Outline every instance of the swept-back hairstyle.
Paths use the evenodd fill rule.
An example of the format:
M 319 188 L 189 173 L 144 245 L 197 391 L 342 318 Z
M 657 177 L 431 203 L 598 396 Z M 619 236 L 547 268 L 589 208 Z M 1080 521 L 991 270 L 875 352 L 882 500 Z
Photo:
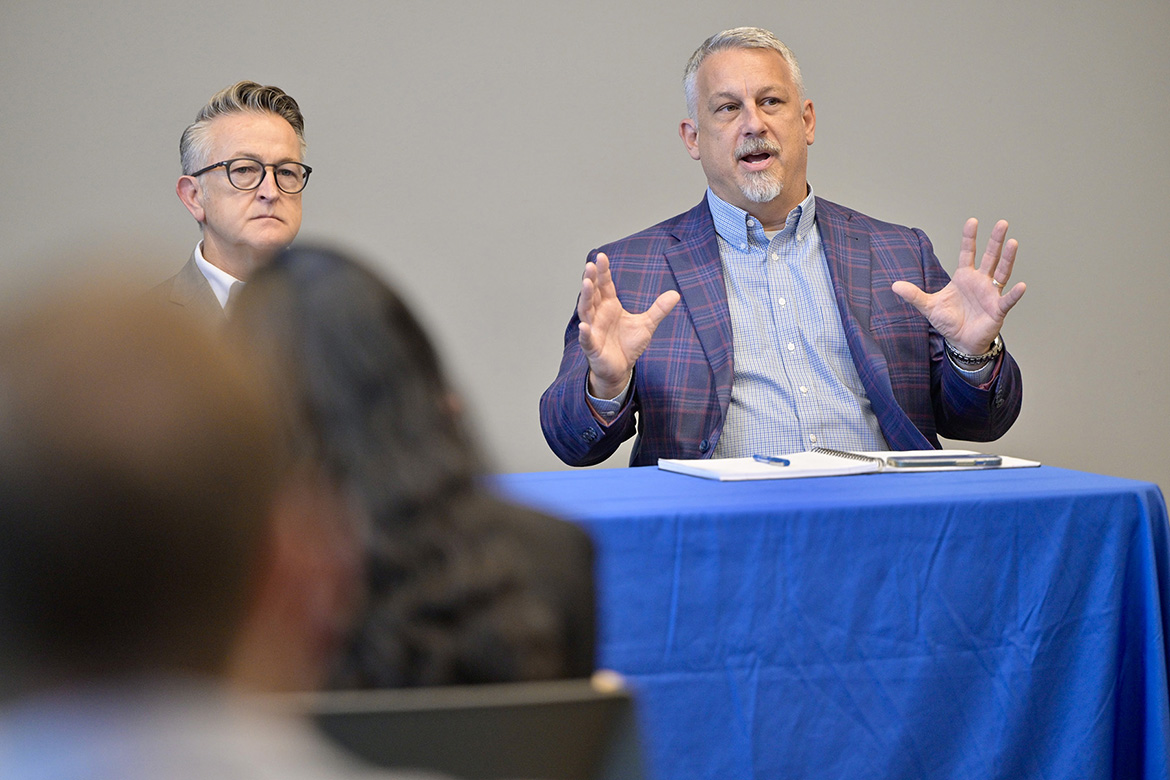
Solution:
M 209 127 L 214 118 L 226 115 L 245 112 L 272 113 L 285 119 L 293 128 L 299 140 L 302 160 L 306 150 L 303 115 L 296 101 L 279 87 L 260 85 L 254 81 L 240 81 L 217 92 L 197 114 L 194 122 L 183 131 L 179 146 L 181 163 L 183 174 L 188 175 L 210 164 L 208 148 L 210 144 Z
M 801 99 L 805 97 L 805 92 L 802 74 L 796 58 L 791 49 L 766 29 L 755 27 L 740 27 L 723 31 L 710 37 L 692 54 L 685 67 L 683 81 L 688 113 L 690 117 L 697 120 L 697 93 L 696 84 L 697 72 L 704 59 L 711 53 L 731 49 L 746 49 L 761 48 L 776 51 L 788 64 Z

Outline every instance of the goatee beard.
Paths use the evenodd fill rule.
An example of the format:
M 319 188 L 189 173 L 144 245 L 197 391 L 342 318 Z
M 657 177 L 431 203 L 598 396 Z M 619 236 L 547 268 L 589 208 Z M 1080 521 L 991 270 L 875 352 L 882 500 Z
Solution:
M 747 173 L 740 185 L 741 191 L 747 200 L 754 203 L 767 203 L 778 197 L 783 189 L 783 182 L 778 172 L 764 171 Z M 742 143 L 734 150 L 737 160 L 753 154 L 768 153 L 774 158 L 779 158 L 780 148 L 764 138 L 749 138 Z
M 746 199 L 754 203 L 768 203 L 780 196 L 783 190 L 783 182 L 769 172 L 748 173 L 746 180 L 741 183 L 740 188 Z

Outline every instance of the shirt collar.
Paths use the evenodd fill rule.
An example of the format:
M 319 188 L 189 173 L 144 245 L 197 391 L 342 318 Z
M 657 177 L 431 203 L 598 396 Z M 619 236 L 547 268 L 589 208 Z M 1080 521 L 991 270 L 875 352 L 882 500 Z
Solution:
M 716 231 L 726 242 L 738 247 L 746 245 L 753 231 L 760 231 L 759 238 L 766 243 L 759 221 L 743 210 L 724 201 L 708 187 L 707 200 Z M 789 213 L 784 231 L 792 230 L 795 224 L 795 235 L 799 238 L 805 238 L 815 225 L 815 194 L 810 183 L 807 197 Z
M 225 271 L 212 264 L 204 258 L 202 251 L 202 240 L 197 245 L 194 253 L 196 265 L 207 280 L 212 290 L 222 307 L 226 306 L 231 287 L 233 283 L 240 281 Z

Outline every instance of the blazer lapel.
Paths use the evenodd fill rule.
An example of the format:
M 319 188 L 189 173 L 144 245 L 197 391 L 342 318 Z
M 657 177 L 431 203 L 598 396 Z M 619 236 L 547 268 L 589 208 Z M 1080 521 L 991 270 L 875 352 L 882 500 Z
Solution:
M 897 403 L 894 395 L 887 361 L 870 330 L 873 293 L 871 275 L 870 237 L 867 231 L 851 227 L 849 213 L 832 203 L 816 198 L 816 218 L 846 337 L 860 378 L 888 444 L 895 449 L 928 448 L 932 446 Z
M 209 324 L 226 320 L 224 312 L 209 283 L 196 264 L 194 252 L 175 278 L 170 297 L 171 301 L 191 310 L 193 314 Z
M 681 296 L 712 371 L 721 408 L 726 409 L 730 402 L 733 368 L 732 358 L 733 344 L 730 315 L 725 284 L 714 227 L 705 196 L 698 205 L 682 217 L 673 235 L 680 242 L 666 251 L 665 258 L 673 273 Z

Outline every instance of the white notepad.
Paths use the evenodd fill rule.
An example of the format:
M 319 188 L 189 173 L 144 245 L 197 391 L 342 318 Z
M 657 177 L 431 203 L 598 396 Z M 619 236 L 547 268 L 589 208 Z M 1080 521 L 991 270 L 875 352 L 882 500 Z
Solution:
M 886 466 L 885 458 L 892 455 L 934 454 L 960 456 L 977 454 L 970 450 L 918 450 L 906 452 L 867 452 L 851 453 L 854 457 L 847 457 L 821 452 L 800 452 L 780 456 L 789 461 L 788 467 L 759 462 L 751 457 L 716 459 L 658 459 L 658 469 L 719 481 L 734 481 L 795 478 L 873 473 L 898 473 L 932 471 L 952 471 L 1033 467 L 1041 465 L 1038 461 L 1003 456 L 999 466 L 929 466 L 892 468 Z

